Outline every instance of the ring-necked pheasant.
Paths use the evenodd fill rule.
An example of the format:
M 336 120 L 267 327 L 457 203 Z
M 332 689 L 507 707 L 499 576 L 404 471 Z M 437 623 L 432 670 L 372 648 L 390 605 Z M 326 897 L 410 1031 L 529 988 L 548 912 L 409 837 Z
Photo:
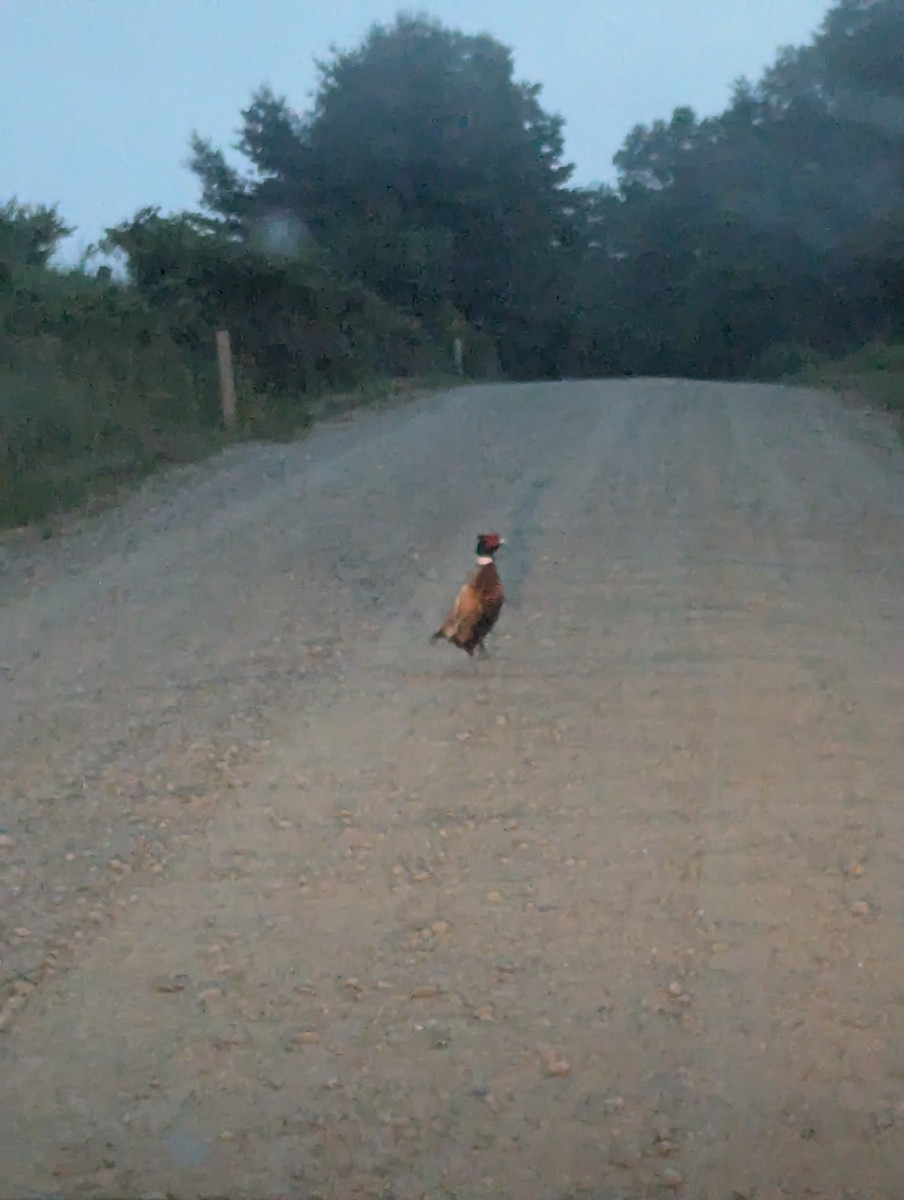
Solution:
M 432 635 L 431 641 L 445 639 L 472 657 L 476 649 L 486 655 L 484 640 L 498 620 L 504 601 L 504 590 L 493 558 L 505 541 L 498 533 L 478 534 L 476 550 L 478 567 L 461 588 L 450 613 L 438 631 Z

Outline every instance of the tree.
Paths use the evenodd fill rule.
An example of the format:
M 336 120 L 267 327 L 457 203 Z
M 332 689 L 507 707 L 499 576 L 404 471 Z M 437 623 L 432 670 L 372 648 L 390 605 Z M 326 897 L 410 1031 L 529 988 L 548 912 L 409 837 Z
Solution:
M 230 224 L 188 212 L 167 217 L 150 207 L 108 233 L 107 248 L 121 251 L 127 258 L 130 280 L 151 311 L 165 316 L 169 336 L 180 346 L 209 353 L 214 330 L 225 326 L 233 332 L 239 364 L 254 387 L 286 395 L 303 393 L 323 382 L 349 386 L 372 374 L 406 374 L 433 368 L 436 353 L 425 330 L 409 315 L 403 314 L 360 285 L 337 276 L 322 249 L 309 245 L 298 253 L 277 258 L 237 236 Z
M 425 316 L 439 304 L 450 303 L 471 322 L 488 327 L 500 341 L 509 368 L 518 369 L 527 344 L 546 345 L 551 315 L 543 297 L 567 236 L 570 166 L 563 163 L 562 121 L 541 109 L 538 86 L 515 82 L 511 52 L 490 36 L 466 36 L 428 18 L 402 15 L 391 26 L 375 25 L 360 47 L 319 64 L 319 85 L 312 112 L 302 116 L 264 88 L 245 111 L 239 147 L 254 169 L 246 179 L 228 167 L 222 154 L 195 136 L 192 165 L 202 181 L 205 205 L 241 229 L 275 209 L 293 213 L 329 251 L 335 264 L 389 301 Z M 527 370 L 540 372 L 545 364 L 533 361 Z
M 867 100 L 866 114 L 870 111 L 869 99 L 901 98 L 904 94 L 904 72 L 901 65 L 904 52 L 904 10 L 898 0 L 842 0 L 826 15 L 819 44 L 827 76 L 833 81 L 835 91 L 847 104 L 849 112 L 856 109 L 863 100 Z M 894 123 L 899 131 L 904 123 L 899 106 Z
M 674 184 L 683 161 L 699 147 L 707 136 L 709 123 L 699 121 L 692 107 L 683 106 L 675 109 L 669 122 L 657 120 L 650 126 L 636 125 L 614 158 L 623 186 L 637 185 L 658 190 Z
M 45 267 L 61 241 L 74 231 L 59 218 L 56 206 L 34 205 L 23 204 L 14 198 L 0 206 L 0 275 L 7 278 L 17 268 Z
M 759 82 L 739 81 L 724 113 L 702 121 L 688 108 L 676 108 L 670 120 L 634 127 L 614 160 L 619 171 L 618 193 L 599 208 L 593 240 L 586 245 L 580 276 L 581 299 L 571 345 L 580 348 L 585 370 L 621 370 L 737 376 L 756 371 L 774 343 L 796 343 L 828 353 L 843 353 L 904 327 L 904 11 L 899 0 L 838 0 L 810 45 L 783 49 Z

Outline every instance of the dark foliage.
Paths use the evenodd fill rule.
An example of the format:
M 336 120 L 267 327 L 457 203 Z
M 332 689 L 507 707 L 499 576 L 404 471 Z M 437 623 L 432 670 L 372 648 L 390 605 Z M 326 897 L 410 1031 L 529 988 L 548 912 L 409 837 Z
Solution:
M 759 83 L 738 82 L 730 106 L 717 118 L 701 120 L 688 108 L 676 109 L 670 121 L 635 127 L 617 156 L 619 187 L 583 197 L 592 234 L 577 281 L 577 311 L 569 354 L 569 369 L 590 374 L 620 372 L 732 377 L 769 372 L 788 356 L 772 346 L 801 346 L 803 354 L 844 355 L 866 343 L 904 334 L 904 9 L 899 0 L 843 0 L 829 14 L 811 45 L 783 51 Z

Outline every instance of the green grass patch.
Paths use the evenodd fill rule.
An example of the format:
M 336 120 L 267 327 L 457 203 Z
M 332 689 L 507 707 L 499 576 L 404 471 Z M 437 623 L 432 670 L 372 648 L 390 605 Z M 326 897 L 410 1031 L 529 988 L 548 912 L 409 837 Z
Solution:
M 188 380 L 172 381 L 171 385 L 139 390 L 110 380 L 105 388 L 91 387 L 52 370 L 0 367 L 0 529 L 39 523 L 89 504 L 93 508 L 112 502 L 155 470 L 171 464 L 196 462 L 237 441 L 285 441 L 295 439 L 318 420 L 327 420 L 361 408 L 385 407 L 463 383 L 460 377 L 440 374 L 411 379 L 375 379 L 343 391 L 326 389 L 302 396 L 254 395 L 238 380 L 238 429 L 230 434 L 217 425 L 215 403 Z
M 900 414 L 904 414 L 904 343 L 871 344 L 841 359 L 811 363 L 789 376 L 789 382 L 856 395 L 872 405 Z

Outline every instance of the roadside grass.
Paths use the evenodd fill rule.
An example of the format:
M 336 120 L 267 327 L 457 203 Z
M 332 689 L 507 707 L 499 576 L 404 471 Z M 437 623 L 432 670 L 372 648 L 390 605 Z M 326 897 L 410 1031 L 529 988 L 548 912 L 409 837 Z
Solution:
M 817 387 L 855 396 L 870 404 L 904 417 L 904 343 L 868 345 L 841 359 L 834 360 L 812 361 L 795 370 L 786 381 L 806 386 Z
M 49 535 L 55 518 L 87 506 L 94 510 L 113 503 L 151 473 L 169 465 L 196 462 L 240 441 L 285 441 L 297 438 L 315 423 L 366 408 L 385 407 L 466 383 L 460 376 L 438 374 L 406 379 L 375 378 L 349 390 L 324 389 L 298 397 L 254 394 L 238 380 L 238 426 L 233 432 L 223 429 L 218 419 L 215 379 L 193 376 L 189 371 L 162 372 L 151 386 L 105 376 L 76 378 L 38 362 L 27 368 L 0 364 L 0 529 L 42 524 Z

